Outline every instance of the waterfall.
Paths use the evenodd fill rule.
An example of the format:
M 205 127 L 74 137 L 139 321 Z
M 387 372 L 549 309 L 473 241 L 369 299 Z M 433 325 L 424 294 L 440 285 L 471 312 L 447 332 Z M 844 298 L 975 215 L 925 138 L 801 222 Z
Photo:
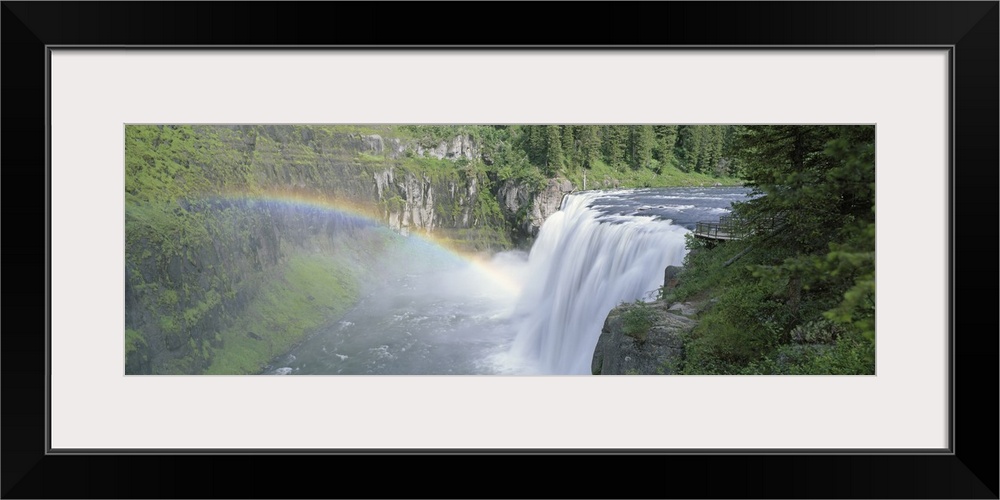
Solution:
M 665 220 L 647 216 L 605 214 L 593 206 L 606 193 L 586 192 L 567 196 L 560 210 L 545 221 L 529 254 L 527 282 L 513 316 L 519 328 L 511 353 L 536 366 L 544 374 L 589 374 L 593 353 L 607 314 L 618 304 L 643 298 L 662 285 L 664 269 L 670 265 L 681 265 L 686 252 L 685 239 L 686 229 Z

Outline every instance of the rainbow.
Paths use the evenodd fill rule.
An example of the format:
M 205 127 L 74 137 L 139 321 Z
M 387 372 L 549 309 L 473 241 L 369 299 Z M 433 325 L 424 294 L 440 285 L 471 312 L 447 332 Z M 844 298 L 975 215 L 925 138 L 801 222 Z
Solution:
M 244 202 L 249 204 L 262 203 L 275 204 L 298 208 L 304 208 L 329 212 L 356 218 L 377 226 L 388 227 L 376 208 L 369 204 L 343 199 L 334 199 L 314 193 L 270 190 L 254 194 L 243 192 L 234 192 L 221 195 L 216 198 Z M 520 295 L 522 285 L 494 266 L 488 255 L 468 252 L 459 249 L 449 242 L 437 238 L 429 232 L 412 231 L 409 236 L 418 238 L 438 249 L 462 260 L 491 281 L 512 295 Z

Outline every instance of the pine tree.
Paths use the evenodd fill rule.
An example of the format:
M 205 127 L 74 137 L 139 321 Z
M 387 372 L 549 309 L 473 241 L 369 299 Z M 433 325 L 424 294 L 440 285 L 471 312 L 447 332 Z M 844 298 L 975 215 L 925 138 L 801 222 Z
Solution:
M 674 157 L 674 150 L 677 139 L 678 126 L 674 125 L 664 125 L 662 126 L 654 126 L 654 131 L 656 138 L 656 146 L 655 151 L 656 157 L 659 161 L 661 170 L 672 164 Z
M 554 175 L 563 164 L 562 138 L 559 125 L 548 125 L 546 128 L 546 144 L 545 165 L 548 175 Z
M 790 294 L 798 295 L 816 294 L 825 298 L 837 298 L 823 316 L 830 320 L 853 327 L 870 339 L 874 338 L 875 209 L 874 126 L 806 126 L 743 126 L 734 140 L 742 168 L 741 175 L 759 196 L 735 206 L 735 212 L 753 230 L 751 244 L 766 245 L 771 256 L 779 256 L 756 270 L 761 277 L 774 277 L 796 288 Z
M 530 163 L 537 165 L 543 165 L 545 162 L 546 151 L 545 142 L 546 137 L 542 126 L 534 125 L 523 126 L 523 147 L 528 156 Z
M 587 168 L 593 168 L 595 162 L 599 159 L 601 154 L 600 147 L 599 127 L 594 125 L 586 125 L 580 127 L 580 149 L 583 166 Z
M 694 172 L 701 172 L 702 152 L 703 152 L 704 126 L 696 125 L 690 127 L 691 134 L 689 144 L 686 144 L 686 155 L 685 162 L 687 166 L 687 171 Z
M 705 163 L 703 171 L 711 175 L 718 176 L 722 173 L 718 170 L 722 157 L 724 137 L 724 126 L 712 125 L 714 126 L 707 126 L 704 141 L 704 155 Z
M 561 126 L 562 131 L 561 143 L 565 166 L 569 166 L 575 162 L 576 150 L 574 138 L 573 127 L 572 125 L 565 125 Z
M 653 127 L 649 125 L 632 126 L 632 150 L 633 154 L 632 159 L 632 169 L 648 168 L 652 158 L 652 153 L 654 145 L 654 136 Z
M 608 164 L 614 168 L 620 170 L 625 169 L 628 150 L 629 130 L 629 126 L 615 125 L 604 126 L 602 141 L 605 159 Z
M 725 168 L 722 174 L 730 176 L 738 176 L 741 169 L 741 165 L 738 151 L 739 143 L 739 138 L 744 127 L 739 125 L 732 126 L 726 126 L 724 134 L 722 155 L 725 161 Z

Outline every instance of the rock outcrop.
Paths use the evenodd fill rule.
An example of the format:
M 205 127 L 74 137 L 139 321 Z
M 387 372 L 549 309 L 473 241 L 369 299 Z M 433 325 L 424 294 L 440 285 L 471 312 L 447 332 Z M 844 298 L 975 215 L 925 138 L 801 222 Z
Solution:
M 694 320 L 669 311 L 665 302 L 655 302 L 650 304 L 624 304 L 612 310 L 606 320 L 596 346 L 592 364 L 592 373 L 596 375 L 618 375 L 669 374 L 675 373 L 684 357 L 682 336 L 691 330 L 698 323 Z M 641 325 L 638 332 L 630 319 L 638 308 L 647 321 L 647 326 Z
M 498 191 L 498 198 L 508 218 L 517 221 L 516 229 L 529 238 L 536 236 L 540 228 L 546 219 L 559 210 L 565 196 L 573 192 L 575 188 L 571 182 L 564 178 L 555 178 L 548 180 L 544 188 L 537 192 L 533 192 L 530 187 L 518 182 L 510 181 L 503 183 Z
M 421 145 L 416 145 L 415 150 L 416 154 L 420 156 L 434 157 L 438 159 L 453 159 L 455 160 L 463 158 L 470 160 L 474 160 L 480 158 L 479 147 L 469 136 L 459 135 L 448 141 L 442 141 L 436 145 L 429 147 Z
M 532 234 L 537 234 L 537 231 L 548 217 L 559 210 L 565 196 L 574 190 L 572 183 L 565 179 L 549 179 L 545 188 L 535 196 L 532 205 L 530 220 L 531 226 L 533 230 Z
M 667 290 L 671 290 L 675 288 L 678 284 L 678 279 L 683 267 L 679 266 L 671 266 L 666 267 L 664 271 L 664 280 L 663 287 Z

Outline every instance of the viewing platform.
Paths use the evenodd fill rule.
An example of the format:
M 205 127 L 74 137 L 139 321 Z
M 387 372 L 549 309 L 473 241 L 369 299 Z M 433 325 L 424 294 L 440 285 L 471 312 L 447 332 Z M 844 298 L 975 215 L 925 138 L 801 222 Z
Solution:
M 693 234 L 696 238 L 715 241 L 725 241 L 741 239 L 747 235 L 746 227 L 731 216 L 722 216 L 718 222 L 698 222 Z
M 780 229 L 779 225 L 776 221 L 784 220 L 775 218 L 763 220 L 763 223 L 752 224 L 747 221 L 731 216 L 723 216 L 716 222 L 697 222 L 693 235 L 694 237 L 711 242 L 717 242 L 735 240 L 739 240 L 751 235 L 753 231 L 752 227 L 756 226 L 758 230 L 762 230 L 766 232 L 771 233 Z

